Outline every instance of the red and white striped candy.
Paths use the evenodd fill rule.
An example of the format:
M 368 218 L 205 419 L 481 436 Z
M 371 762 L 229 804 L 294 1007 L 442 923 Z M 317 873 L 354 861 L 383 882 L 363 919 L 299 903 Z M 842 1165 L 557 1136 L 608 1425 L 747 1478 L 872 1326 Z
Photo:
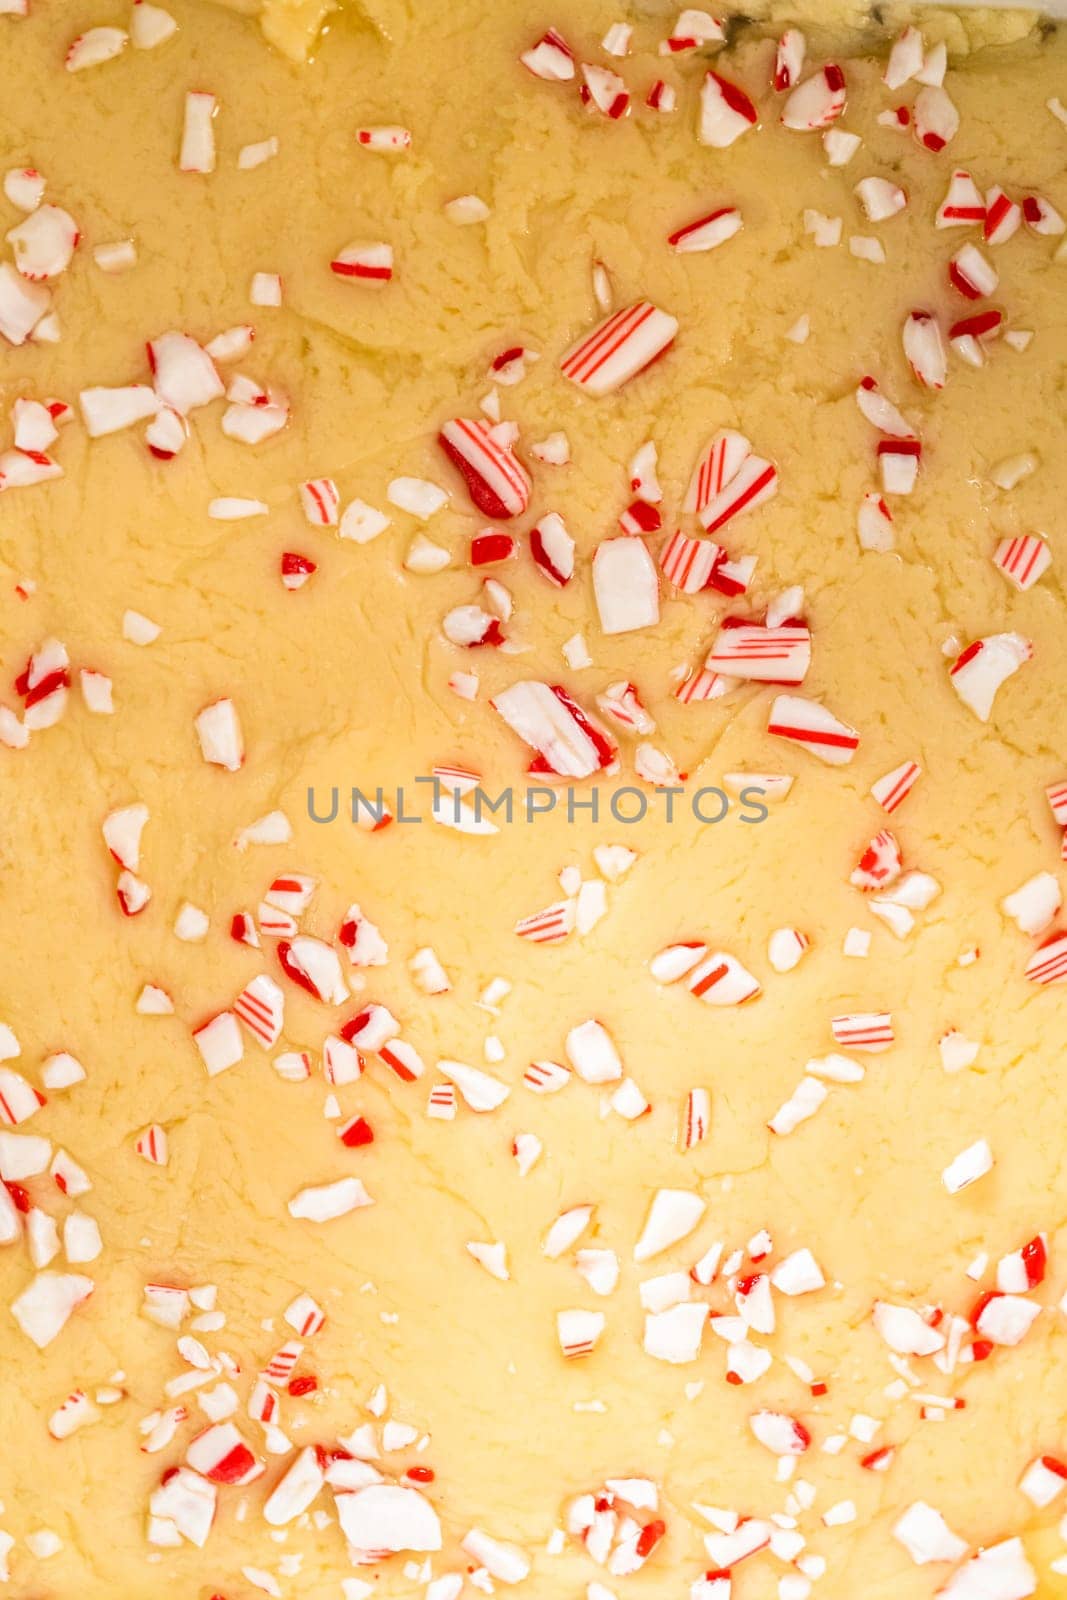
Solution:
M 1024 197 L 1022 204 L 1023 219 L 1030 230 L 1037 235 L 1056 236 L 1063 234 L 1067 228 L 1067 224 L 1062 216 L 1050 202 L 1042 196 L 1032 195 Z
M 571 1081 L 571 1073 L 569 1069 L 557 1062 L 542 1059 L 531 1062 L 524 1075 L 523 1083 L 532 1092 L 542 1094 L 551 1094 L 559 1092 Z
M 48 1430 L 51 1437 L 61 1440 L 70 1436 L 81 1428 L 98 1420 L 101 1413 L 82 1390 L 73 1390 L 52 1414 L 48 1423 Z
M 1025 974 L 1028 981 L 1045 986 L 1067 981 L 1067 933 L 1059 932 L 1052 935 L 1040 945 L 1026 963 Z
M 80 236 L 78 227 L 67 211 L 44 203 L 8 232 L 6 238 L 13 247 L 16 267 L 22 276 L 31 281 L 47 280 L 62 274 L 69 265 Z
M 1018 1296 L 994 1292 L 989 1294 L 975 1320 L 975 1330 L 980 1337 L 1000 1346 L 1011 1347 L 1020 1344 L 1041 1311 L 1040 1305 Z
M 299 553 L 286 551 L 282 555 L 280 569 L 283 586 L 289 591 L 294 592 L 303 587 L 314 574 L 317 569 L 316 563 Z
M 674 87 L 663 80 L 656 80 L 649 89 L 645 103 L 651 109 L 660 113 L 667 114 L 675 110 L 677 102 L 677 93 Z
M 714 532 L 739 515 L 764 503 L 777 493 L 778 473 L 773 463 L 752 453 L 748 453 L 732 473 L 728 470 L 734 459 L 733 451 L 728 444 L 723 451 L 723 464 L 722 486 L 698 510 L 699 519 L 708 532 Z
M 882 394 L 874 377 L 867 376 L 862 379 L 855 392 L 857 406 L 868 422 L 881 432 L 898 439 L 914 439 L 915 431 L 897 407 Z
M 511 558 L 517 552 L 518 544 L 512 535 L 487 529 L 482 533 L 472 537 L 470 545 L 470 563 L 472 567 L 498 564 Z
M 22 1075 L 7 1067 L 0 1067 L 0 1122 L 12 1126 L 17 1126 L 32 1117 L 46 1102 L 45 1097 L 32 1087 Z
M 689 669 L 676 688 L 674 697 L 682 704 L 704 703 L 724 697 L 739 686 L 740 679 L 726 677 L 702 667 L 700 670 Z
M 877 890 L 888 886 L 898 878 L 902 870 L 902 854 L 898 841 L 889 830 L 881 830 L 868 844 L 850 878 L 850 883 L 864 890 Z
M 749 1425 L 756 1439 L 776 1456 L 799 1456 L 807 1450 L 811 1443 L 811 1437 L 807 1429 L 796 1419 L 786 1414 L 769 1410 L 761 1410 L 752 1414 L 749 1419 Z
M 396 1039 L 400 1032 L 400 1024 L 388 1008 L 380 1004 L 372 1003 L 366 1006 L 344 1025 L 341 1031 L 344 1039 L 361 1050 L 379 1053 L 390 1040 Z
M 864 549 L 879 551 L 891 550 L 894 545 L 893 519 L 885 501 L 875 490 L 864 493 L 857 515 L 857 532 L 860 545 Z
M 905 761 L 871 785 L 870 792 L 881 807 L 888 813 L 895 811 L 911 791 L 921 774 L 922 768 L 914 761 Z
M 709 1131 L 711 1112 L 711 1101 L 709 1091 L 705 1088 L 699 1087 L 689 1091 L 684 1105 L 680 1133 L 680 1145 L 683 1150 L 691 1150 L 704 1141 Z
M 243 1057 L 243 1043 L 237 1018 L 232 1011 L 223 1011 L 193 1032 L 193 1037 L 209 1075 L 215 1076 L 240 1062 Z
M 800 697 L 780 695 L 772 704 L 767 727 L 768 732 L 797 744 L 828 764 L 841 765 L 850 762 L 859 744 L 859 732 L 836 717 L 819 703 Z
M 738 233 L 743 225 L 740 211 L 734 207 L 722 207 L 678 229 L 668 236 L 668 243 L 676 253 L 696 253 L 709 251 L 724 243 Z
M 913 128 L 916 139 L 926 149 L 935 153 L 943 149 L 959 129 L 959 113 L 945 90 L 940 86 L 929 85 L 920 89 L 913 106 Z
M 783 108 L 780 120 L 785 127 L 795 131 L 813 131 L 828 128 L 839 118 L 845 108 L 847 93 L 844 74 L 836 63 L 827 63 L 824 67 L 793 89 Z
M 529 536 L 531 555 L 537 567 L 548 579 L 559 587 L 565 586 L 573 576 L 575 561 L 575 542 L 568 532 L 562 518 L 557 512 L 546 513 L 531 529 Z
M 573 899 L 552 904 L 543 910 L 521 919 L 513 926 L 515 934 L 532 943 L 557 943 L 569 936 L 575 926 L 575 905 Z
M 641 701 L 638 691 L 632 683 L 622 681 L 611 685 L 596 697 L 598 709 L 624 731 L 645 735 L 653 733 L 656 727 L 655 722 Z
M 907 495 L 913 492 L 917 479 L 922 450 L 920 440 L 914 439 L 884 439 L 879 442 L 877 449 L 883 492 L 890 495 Z M 893 541 L 890 533 L 890 546 Z
M 999 275 L 994 267 L 974 244 L 968 243 L 952 256 L 949 263 L 948 274 L 950 282 L 966 298 L 974 300 L 992 295 L 998 284 Z
M 871 1053 L 878 1053 L 890 1047 L 896 1041 L 891 1013 L 858 1013 L 841 1015 L 831 1019 L 831 1030 L 836 1043 L 844 1047 Z
M 1016 233 L 1022 221 L 1022 208 L 1012 201 L 1000 186 L 995 186 L 986 193 L 983 232 L 985 241 L 993 246 L 1004 243 Z
M 936 226 L 941 229 L 956 226 L 984 226 L 986 219 L 986 203 L 967 169 L 956 169 L 951 176 L 948 190 L 936 213 Z
M 712 952 L 691 971 L 686 980 L 687 987 L 693 995 L 708 1004 L 718 1006 L 735 1006 L 757 997 L 762 991 L 758 981 L 735 957 L 723 952 Z
M 324 1080 L 333 1087 L 359 1082 L 364 1066 L 363 1059 L 358 1050 L 348 1040 L 329 1034 L 323 1042 L 322 1053 L 322 1069 Z M 344 1133 L 342 1128 L 338 1135 L 344 1139 Z
M 698 139 L 701 144 L 719 149 L 727 148 L 747 131 L 758 123 L 758 112 L 751 98 L 738 85 L 710 70 L 706 74 L 701 88 Z
M 538 759 L 530 770 L 549 772 L 562 777 L 584 778 L 609 765 L 616 753 L 614 745 L 603 729 L 558 685 L 553 686 L 534 680 L 518 681 L 492 698 L 491 704 L 520 738 L 538 753 Z
M 399 1080 L 406 1083 L 416 1081 L 424 1073 L 425 1065 L 422 1059 L 412 1045 L 406 1041 L 398 1038 L 383 1046 L 377 1052 L 381 1060 Z
M 124 870 L 119 876 L 116 886 L 116 892 L 123 915 L 131 917 L 142 912 L 151 898 L 150 886 L 128 870 Z
M 335 482 L 328 478 L 305 480 L 299 487 L 299 495 L 305 519 L 313 526 L 330 527 L 337 525 L 340 503 L 340 496 Z
M 336 276 L 368 282 L 387 282 L 393 278 L 394 256 L 392 246 L 383 242 L 368 243 L 353 243 L 341 249 L 330 261 L 330 269 Z
M 564 82 L 573 80 L 575 74 L 574 55 L 564 39 L 556 30 L 550 28 L 534 46 L 521 54 L 519 60 L 534 76 L 548 82 Z
M 985 364 L 984 342 L 1000 334 L 1003 322 L 1003 312 L 991 308 L 955 322 L 949 327 L 949 339 L 954 351 L 971 365 L 978 368 Z
M 186 1452 L 186 1459 L 190 1466 L 214 1483 L 241 1485 L 254 1481 L 264 1470 L 244 1441 L 238 1429 L 231 1422 L 224 1422 L 206 1429 L 191 1441 Z
M 1034 1505 L 1042 1509 L 1051 1504 L 1067 1487 L 1067 1464 L 1053 1456 L 1045 1455 L 1037 1458 L 1030 1463 L 1019 1482 L 1019 1491 Z
M 151 1124 L 138 1135 L 134 1148 L 140 1156 L 151 1164 L 165 1166 L 168 1162 L 168 1139 L 164 1128 L 158 1124 Z
M 1051 565 L 1052 557 L 1047 543 L 1040 535 L 1023 535 L 1003 540 L 999 543 L 993 555 L 993 563 L 1019 592 L 1024 592 L 1035 585 Z
M 771 628 L 760 624 L 730 625 L 729 621 L 723 625 L 705 662 L 705 667 L 730 677 L 777 684 L 798 685 L 803 682 L 811 663 L 811 635 L 806 625 L 798 623 Z
M 298 935 L 291 940 L 281 940 L 277 947 L 278 958 L 287 976 L 295 983 L 324 1003 L 336 1005 L 345 1003 L 349 996 L 336 952 L 321 940 L 308 935 Z
M 898 89 L 921 72 L 924 64 L 924 43 L 922 33 L 914 26 L 907 26 L 893 44 L 883 75 L 883 81 L 890 90 Z
M 977 639 L 963 651 L 949 669 L 952 685 L 963 702 L 985 723 L 989 720 L 996 694 L 1001 685 L 1032 657 L 1033 648 L 1030 642 L 1017 633 L 1003 633 Z
M 457 1098 L 454 1086 L 449 1083 L 435 1085 L 431 1090 L 427 1104 L 427 1116 L 436 1120 L 454 1120 L 457 1112 Z
M 1055 821 L 1061 826 L 1067 828 L 1067 781 L 1061 781 L 1046 787 L 1046 796 Z
M 522 514 L 528 505 L 531 487 L 529 476 L 512 450 L 511 430 L 508 425 L 491 425 L 484 421 L 459 418 L 445 423 L 438 436 L 438 441 L 445 453 L 462 474 L 472 501 L 482 514 L 495 520 L 505 520 Z
M 310 1294 L 303 1292 L 294 1299 L 284 1312 L 284 1319 L 301 1338 L 308 1338 L 319 1332 L 325 1323 L 326 1315 Z
M 577 1309 L 560 1311 L 557 1315 L 557 1338 L 565 1359 L 578 1359 L 591 1354 L 603 1331 L 605 1320 L 604 1314 Z
M 264 896 L 264 903 L 298 919 L 306 910 L 317 888 L 317 880 L 308 874 L 290 873 L 278 876 L 273 880 Z
M 284 996 L 278 985 L 267 974 L 260 974 L 251 981 L 238 996 L 233 1006 L 234 1013 L 264 1048 L 271 1048 L 277 1042 L 282 1029 L 284 1017 Z
M 944 387 L 947 374 L 947 359 L 940 327 L 935 317 L 929 312 L 918 310 L 908 314 L 903 327 L 902 336 L 904 353 L 918 382 L 925 387 L 938 390 Z
M 624 533 L 635 535 L 660 531 L 662 524 L 662 517 L 657 507 L 642 499 L 637 499 L 619 517 L 619 525 Z
M 805 934 L 793 927 L 783 927 L 773 931 L 768 942 L 768 959 L 774 971 L 781 974 L 791 971 L 797 966 L 810 942 Z
M 674 587 L 687 594 L 699 593 L 708 586 L 715 568 L 725 558 L 725 551 L 712 540 L 694 538 L 677 531 L 671 537 L 660 553 L 660 565 L 665 575 Z
M 708 44 L 724 42 L 726 35 L 722 22 L 707 12 L 694 9 L 686 9 L 681 12 L 669 36 L 659 43 L 659 55 L 674 55 L 694 50 Z
M 357 129 L 356 136 L 357 142 L 361 147 L 374 151 L 396 152 L 410 149 L 412 142 L 411 131 L 404 127 L 393 125 L 376 125 Z
M 568 379 L 591 395 L 600 396 L 613 392 L 646 368 L 670 347 L 678 331 L 677 320 L 648 301 L 640 301 L 609 316 L 568 350 L 561 360 L 561 370 Z
M 623 79 L 609 69 L 593 64 L 582 62 L 580 66 L 583 81 L 579 91 L 582 102 L 592 107 L 611 120 L 617 120 L 626 116 L 630 108 L 630 93 Z
M 806 40 L 804 34 L 796 28 L 790 28 L 783 33 L 777 44 L 773 76 L 773 87 L 775 91 L 781 93 L 793 88 L 799 81 L 806 53 Z
M 114 810 L 105 817 L 102 827 L 103 838 L 111 854 L 121 867 L 136 871 L 140 863 L 140 845 L 142 833 L 149 819 L 148 807 L 138 803 Z

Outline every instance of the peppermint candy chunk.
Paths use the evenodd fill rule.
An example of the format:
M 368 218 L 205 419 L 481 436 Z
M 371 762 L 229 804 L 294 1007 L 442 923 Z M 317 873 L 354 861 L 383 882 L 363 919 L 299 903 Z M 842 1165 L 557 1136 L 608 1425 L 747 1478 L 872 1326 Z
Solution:
M 758 112 L 751 98 L 736 84 L 709 69 L 705 76 L 700 94 L 700 108 L 698 128 L 698 141 L 703 145 L 718 149 L 727 148 L 758 122 Z
M 371 283 L 391 281 L 394 269 L 394 253 L 391 245 L 383 242 L 351 243 L 338 251 L 328 264 L 335 276 Z
M 575 59 L 573 53 L 563 37 L 554 29 L 550 28 L 533 47 L 523 52 L 519 57 L 520 62 L 534 76 L 548 82 L 568 82 L 573 80 L 575 75 Z
M 942 1600 L 1024 1600 L 1037 1592 L 1037 1577 L 1027 1558 L 1020 1538 L 1014 1537 L 981 1550 L 956 1571 L 941 1590 Z
M 330 1184 L 302 1189 L 288 1203 L 287 1210 L 293 1218 L 321 1222 L 334 1220 L 374 1203 L 361 1180 L 354 1177 L 346 1177 Z
M 555 512 L 550 512 L 541 517 L 531 529 L 529 536 L 531 556 L 539 570 L 557 587 L 564 587 L 573 576 L 575 564 L 575 542 L 568 531 L 561 516 Z
M 942 1182 L 948 1193 L 953 1195 L 977 1181 L 992 1170 L 994 1163 L 992 1151 L 986 1139 L 980 1139 L 956 1156 L 942 1172 Z
M 931 313 L 921 310 L 909 312 L 903 327 L 902 336 L 904 352 L 915 378 L 922 386 L 936 390 L 943 389 L 947 375 L 947 357 L 939 323 Z
M 472 501 L 482 514 L 494 520 L 506 520 L 522 514 L 528 506 L 531 488 L 529 476 L 512 450 L 511 429 L 506 425 L 492 426 L 485 421 L 460 419 L 444 423 L 437 439 L 445 453 L 462 474 Z
M 633 1258 L 635 1262 L 642 1263 L 661 1253 L 688 1236 L 696 1227 L 706 1211 L 706 1202 L 697 1194 L 690 1191 L 673 1189 L 660 1189 L 654 1195 L 641 1233 L 634 1247 Z
M 11 1313 L 22 1332 L 40 1349 L 46 1348 L 59 1335 L 77 1306 L 89 1298 L 94 1288 L 94 1281 L 84 1275 L 41 1271 L 10 1305 Z
M 780 118 L 782 125 L 794 131 L 815 131 L 830 127 L 841 115 L 846 105 L 847 91 L 844 73 L 836 63 L 827 63 L 817 72 L 794 88 L 785 103 Z
M 1003 683 L 1033 656 L 1033 648 L 1030 642 L 1017 633 L 1003 633 L 984 637 L 972 642 L 957 658 L 949 669 L 952 685 L 963 702 L 983 722 L 988 722 L 997 692 Z
M 1018 591 L 1024 592 L 1033 587 L 1050 567 L 1052 560 L 1051 552 L 1045 539 L 1039 535 L 1024 535 L 1002 540 L 997 546 L 992 559 L 995 565 Z
M 435 1510 L 418 1490 L 395 1485 L 372 1484 L 352 1492 L 340 1492 L 335 1495 L 335 1504 L 342 1533 L 355 1550 L 388 1554 L 406 1551 L 423 1552 L 436 1551 L 442 1548 L 441 1526 Z
M 829 765 L 844 765 L 850 762 L 859 744 L 859 733 L 820 704 L 802 697 L 780 695 L 773 701 L 767 727 L 768 732 L 797 744 Z
M 728 621 L 722 626 L 704 666 L 730 677 L 775 684 L 800 685 L 803 681 L 811 665 L 811 634 L 805 623 L 790 623 L 775 627 L 759 624 L 731 625 Z
M 916 140 L 926 149 L 934 153 L 941 151 L 956 134 L 959 127 L 959 114 L 953 102 L 943 87 L 931 85 L 921 88 L 914 103 L 912 124 Z
M 796 28 L 790 28 L 783 33 L 777 43 L 772 82 L 775 92 L 782 93 L 793 88 L 798 84 L 803 67 L 806 51 L 806 40 L 804 34 Z
M 933 1507 L 921 1500 L 912 1503 L 891 1528 L 892 1537 L 903 1545 L 917 1566 L 933 1562 L 956 1562 L 967 1553 L 967 1542 L 952 1532 L 942 1515 Z
M 628 114 L 630 107 L 630 94 L 625 82 L 619 75 L 604 67 L 582 62 L 580 68 L 583 80 L 578 91 L 583 104 L 590 105 L 610 120 L 619 120 Z
M 994 267 L 974 244 L 968 243 L 953 255 L 949 262 L 948 275 L 951 284 L 968 299 L 974 300 L 987 297 L 995 291 L 999 281 L 999 275 Z
M 811 1436 L 806 1428 L 796 1419 L 785 1413 L 769 1410 L 759 1410 L 749 1417 L 749 1426 L 756 1439 L 775 1455 L 781 1457 L 802 1455 L 811 1445 Z
M 607 635 L 627 633 L 655 626 L 659 619 L 659 596 L 656 569 L 643 539 L 632 534 L 601 540 L 594 554 L 592 568 L 594 592 L 602 631 Z
M 58 207 L 43 203 L 22 222 L 7 232 L 6 237 L 13 248 L 16 268 L 23 277 L 31 281 L 41 281 L 60 276 L 69 266 L 80 237 L 79 229 L 69 213 Z
M 984 226 L 986 219 L 986 202 L 967 169 L 955 169 L 951 176 L 948 190 L 936 213 L 935 224 L 939 229 L 957 226 Z
M 612 393 L 649 366 L 671 346 L 678 330 L 677 320 L 648 301 L 639 301 L 606 318 L 567 351 L 561 359 L 561 369 L 564 375 L 579 388 L 596 397 Z
M 738 233 L 743 225 L 741 213 L 736 207 L 722 207 L 678 229 L 668 236 L 668 243 L 677 254 L 706 252 L 716 248 Z
M 615 757 L 615 746 L 601 727 L 560 687 L 533 680 L 517 682 L 493 697 L 491 704 L 509 726 L 540 758 L 537 769 L 564 777 L 585 778 L 607 766 Z

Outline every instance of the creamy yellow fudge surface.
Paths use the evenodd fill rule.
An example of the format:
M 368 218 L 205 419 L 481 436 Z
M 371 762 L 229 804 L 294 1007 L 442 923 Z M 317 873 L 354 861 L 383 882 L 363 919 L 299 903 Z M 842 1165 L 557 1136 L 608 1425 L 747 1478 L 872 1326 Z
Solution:
M 1067 781 L 1063 566 L 1067 42 L 1034 15 L 786 13 L 757 20 L 602 0 L 303 5 L 1 0 L 0 561 L 3 972 L 0 985 L 0 1593 L 16 1600 L 461 1599 L 514 1592 L 534 1600 L 1014 1600 L 1067 1593 L 1067 1181 L 1063 1156 L 1066 936 L 1059 923 Z

